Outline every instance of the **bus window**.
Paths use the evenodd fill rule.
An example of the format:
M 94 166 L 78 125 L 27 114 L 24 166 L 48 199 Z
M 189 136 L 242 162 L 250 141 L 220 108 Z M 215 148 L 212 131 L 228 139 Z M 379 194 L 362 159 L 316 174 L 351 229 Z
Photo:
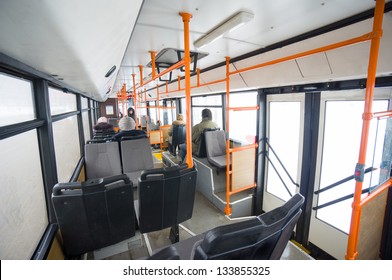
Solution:
M 20 122 L 32 120 L 35 118 L 34 103 L 32 93 L 32 83 L 28 81 L 22 79 L 9 76 L 1 73 L 0 76 L 0 91 L 1 95 L 0 110 L 1 114 L 0 119 L 0 126 L 3 126 L 13 124 Z
M 32 130 L 0 141 L 0 155 L 2 160 L 0 162 L 0 175 L 2 181 L 0 191 L 0 210 L 2 216 L 0 226 L 0 259 L 13 259 L 18 260 L 31 258 L 48 224 L 45 199 L 37 134 L 36 130 Z
M 78 127 L 77 116 L 76 112 L 73 116 L 69 116 L 53 122 L 53 134 L 58 176 L 58 182 L 69 182 L 73 172 L 80 158 L 80 149 Z M 76 111 L 76 97 L 74 94 L 66 94 L 59 90 L 53 88 L 49 88 L 49 96 L 52 115 L 68 112 Z
M 230 111 L 229 121 L 230 119 L 229 135 L 230 139 L 246 144 L 251 144 L 255 143 L 256 131 L 257 114 L 257 110 L 246 110 L 242 111 Z M 234 93 L 230 95 L 230 107 L 255 107 L 257 104 L 257 91 L 253 92 L 239 93 Z
M 206 108 L 210 109 L 212 113 L 212 120 L 218 125 L 220 129 L 224 130 L 223 118 L 222 113 L 223 115 L 222 102 L 222 95 L 209 95 L 211 96 L 206 96 L 196 97 L 192 98 L 192 125 L 194 125 L 200 123 L 202 119 L 201 115 L 202 109 Z

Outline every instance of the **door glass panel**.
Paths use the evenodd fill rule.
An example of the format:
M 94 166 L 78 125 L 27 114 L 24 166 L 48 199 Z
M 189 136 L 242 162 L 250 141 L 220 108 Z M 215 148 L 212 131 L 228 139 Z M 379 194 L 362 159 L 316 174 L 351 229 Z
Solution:
M 298 167 L 299 144 L 301 129 L 301 102 L 269 102 L 269 130 L 268 143 L 269 141 L 268 155 L 269 159 L 267 175 L 267 192 L 268 192 L 286 201 L 296 192 L 296 185 L 291 181 L 290 176 L 295 181 L 297 177 Z M 283 165 L 283 166 L 278 162 L 280 161 Z M 287 174 L 284 169 L 284 167 L 287 171 Z
M 362 117 L 364 106 L 364 101 L 326 101 L 325 120 L 322 166 L 320 182 L 320 190 L 325 188 L 342 180 L 343 181 L 353 175 L 355 166 L 352 164 L 358 161 L 358 156 L 362 127 Z M 321 208 L 317 210 L 316 217 L 348 234 L 351 217 L 351 210 L 352 198 L 350 198 L 329 206 Z M 323 205 L 345 196 L 350 196 L 354 191 L 354 180 L 347 180 L 337 186 L 323 192 L 318 195 L 318 206 Z M 369 140 L 366 158 L 366 167 L 371 167 L 372 165 L 377 129 L 377 121 L 373 120 L 371 124 L 369 135 Z M 373 112 L 384 111 L 388 109 L 388 100 L 379 100 L 373 102 Z M 370 172 L 365 175 L 364 188 L 370 187 Z M 385 124 L 383 129 L 379 128 L 378 139 L 384 139 Z M 377 149 L 381 149 L 374 154 L 378 155 L 382 154 L 382 145 L 376 145 Z

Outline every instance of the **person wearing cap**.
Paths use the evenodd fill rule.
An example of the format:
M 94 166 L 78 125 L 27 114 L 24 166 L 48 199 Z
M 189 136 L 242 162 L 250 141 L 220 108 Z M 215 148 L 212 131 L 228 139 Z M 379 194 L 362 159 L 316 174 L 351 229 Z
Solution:
M 93 127 L 93 131 L 94 135 L 100 134 L 103 135 L 114 134 L 114 129 L 113 125 L 108 123 L 108 119 L 105 117 L 100 117 L 97 121 L 96 125 Z
M 112 140 L 118 141 L 116 140 L 121 140 L 122 137 L 127 136 L 133 136 L 146 135 L 144 131 L 140 130 L 135 130 L 136 125 L 134 120 L 132 117 L 126 116 L 122 118 L 121 118 L 119 122 L 119 127 L 120 131 L 115 134 L 112 138 Z
M 204 129 L 213 128 L 218 128 L 218 125 L 213 121 L 212 120 L 212 111 L 206 108 L 202 110 L 202 121 L 198 124 L 197 124 L 192 127 L 192 153 L 197 153 L 200 143 L 200 137 Z M 186 152 L 186 145 L 184 144 L 179 145 L 179 147 L 182 161 L 183 163 L 185 158 Z

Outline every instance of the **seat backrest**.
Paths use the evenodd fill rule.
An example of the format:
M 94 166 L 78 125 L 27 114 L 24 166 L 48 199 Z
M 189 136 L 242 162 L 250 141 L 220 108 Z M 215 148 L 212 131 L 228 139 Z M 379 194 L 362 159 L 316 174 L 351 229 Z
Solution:
M 122 174 L 120 155 L 119 146 L 117 142 L 105 142 L 103 143 L 91 143 L 85 145 L 85 161 L 86 175 L 87 179 L 100 178 L 110 176 L 118 175 Z
M 175 148 L 176 147 L 180 144 L 181 144 L 185 143 L 186 137 L 186 126 L 184 125 L 172 125 L 172 144 Z
M 147 138 L 138 138 L 132 139 L 127 140 L 121 140 L 121 156 L 123 171 L 124 173 L 128 173 L 136 171 L 150 169 L 154 167 L 152 154 L 150 146 L 150 140 Z
M 139 207 L 139 227 L 141 232 L 144 233 L 164 229 L 178 224 L 192 217 L 196 186 L 196 182 L 197 170 L 195 166 L 189 170 L 185 164 L 181 166 L 175 166 L 167 168 L 152 169 L 143 171 L 140 177 L 138 189 Z
M 290 238 L 293 229 L 301 213 L 301 209 L 304 199 L 301 194 L 296 194 L 287 202 L 282 206 L 249 220 L 229 225 L 221 226 L 213 229 L 207 232 L 202 242 L 195 248 L 194 259 L 279 259 Z
M 119 242 L 129 238 L 135 235 L 135 218 L 133 194 L 133 187 L 132 183 L 126 175 L 119 175 L 117 176 L 88 180 L 84 182 L 66 183 L 59 183 L 54 186 L 52 196 L 52 201 L 55 213 L 60 230 L 66 255 L 69 256 L 74 256 L 102 248 Z
M 220 128 L 207 128 L 205 129 L 204 129 L 200 136 L 200 141 L 197 153 L 195 153 L 196 156 L 200 158 L 205 158 L 207 156 L 206 151 L 205 134 L 205 132 L 209 131 L 213 131 L 220 130 Z
M 207 131 L 205 132 L 205 136 L 206 154 L 207 158 L 212 158 L 218 156 L 225 155 L 226 153 L 226 136 L 225 131 L 221 130 L 216 130 L 214 131 Z

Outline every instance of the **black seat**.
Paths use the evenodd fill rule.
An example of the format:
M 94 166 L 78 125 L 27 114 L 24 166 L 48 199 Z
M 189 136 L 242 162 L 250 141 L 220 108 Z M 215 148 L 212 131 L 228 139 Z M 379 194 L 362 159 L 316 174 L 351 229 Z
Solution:
M 205 129 L 204 129 L 200 136 L 200 141 L 199 145 L 198 150 L 194 155 L 200 158 L 204 158 L 207 157 L 206 145 L 205 138 L 205 132 L 208 131 L 213 131 L 220 130 L 220 128 L 207 128 Z
M 172 125 L 172 143 L 169 143 L 169 150 L 172 155 L 176 156 L 177 148 L 179 145 L 185 143 L 186 137 L 186 126 L 184 125 Z
M 276 260 L 280 259 L 293 232 L 293 230 L 302 212 L 301 208 L 305 198 L 300 194 L 296 194 L 282 206 L 253 218 L 249 220 L 228 225 L 217 227 L 211 230 L 178 243 L 170 246 L 175 248 L 181 259 L 214 260 L 223 259 L 241 260 L 240 259 Z M 163 252 L 156 252 L 164 256 Z
M 196 246 L 194 259 L 280 259 L 281 256 L 288 242 L 297 221 L 302 211 L 301 209 L 304 199 L 302 195 L 296 194 L 287 202 L 282 206 L 271 211 L 260 215 L 253 219 L 229 225 L 221 226 L 211 230 L 206 235 L 200 245 Z
M 192 217 L 196 186 L 196 182 L 197 170 L 195 166 L 189 169 L 186 164 L 179 166 L 175 166 L 168 168 L 153 169 L 143 171 L 139 179 L 138 196 L 138 214 L 139 228 L 142 233 L 150 232 L 172 227 L 171 238 L 173 242 L 178 241 L 178 224 L 191 218 Z
M 85 182 L 65 183 L 56 184 L 53 189 L 52 198 L 53 205 L 63 241 L 66 256 L 75 256 L 111 245 L 122 241 L 135 235 L 135 218 L 132 183 L 126 175 L 116 176 L 89 180 Z

